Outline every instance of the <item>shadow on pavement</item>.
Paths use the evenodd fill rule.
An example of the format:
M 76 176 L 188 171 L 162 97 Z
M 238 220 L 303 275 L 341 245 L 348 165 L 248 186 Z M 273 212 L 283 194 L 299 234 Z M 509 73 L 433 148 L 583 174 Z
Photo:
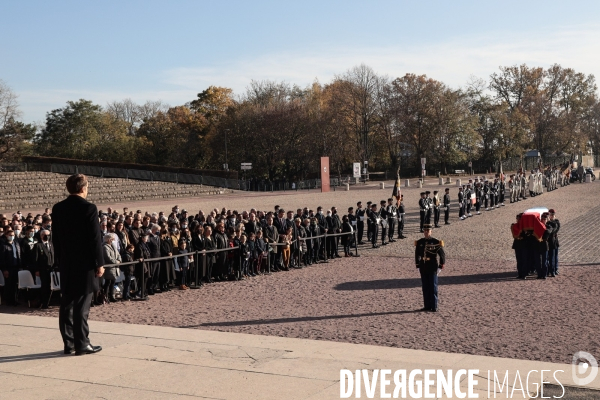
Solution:
M 39 353 L 33 354 L 29 354 L 10 356 L 0 357 L 0 364 L 4 363 L 13 362 L 33 360 L 47 359 L 54 358 L 63 357 L 68 356 L 61 351 L 55 351 L 53 352 Z
M 334 287 L 335 290 L 366 290 L 389 289 L 403 289 L 421 287 L 421 278 L 405 278 L 403 279 L 391 279 L 368 281 L 362 281 L 346 282 L 339 284 Z M 439 278 L 438 283 L 440 286 L 449 285 L 472 284 L 516 280 L 516 271 L 514 272 L 505 272 L 471 275 L 449 276 L 444 276 L 443 271 Z
M 278 324 L 283 323 L 289 323 L 313 321 L 342 319 L 347 318 L 355 318 L 386 315 L 394 315 L 407 314 L 421 312 L 421 310 L 408 310 L 404 311 L 399 311 L 379 312 L 355 314 L 336 315 L 318 316 L 295 317 L 291 318 L 260 319 L 258 320 L 232 321 L 205 323 L 197 325 L 179 326 L 179 328 L 193 328 L 213 326 L 218 327 L 233 326 L 256 325 Z

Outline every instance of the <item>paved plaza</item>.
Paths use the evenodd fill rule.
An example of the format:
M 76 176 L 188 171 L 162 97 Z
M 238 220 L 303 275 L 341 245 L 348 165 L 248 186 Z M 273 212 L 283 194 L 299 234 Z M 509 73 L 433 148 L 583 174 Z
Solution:
M 90 338 L 104 347 L 101 353 L 82 357 L 63 355 L 59 350 L 62 344 L 53 318 L 19 316 L 0 314 L 0 331 L 4 335 L 0 347 L 0 399 L 112 399 L 238 399 L 251 400 L 284 399 L 323 400 L 340 398 L 340 369 L 347 369 L 351 371 L 379 369 L 401 370 L 436 369 L 457 371 L 463 369 L 477 370 L 473 393 L 485 398 L 523 398 L 521 392 L 512 389 L 518 373 L 533 397 L 541 383 L 541 375 L 532 374 L 527 384 L 525 377 L 528 371 L 553 371 L 544 375 L 544 381 L 554 386 L 547 386 L 543 396 L 562 395 L 564 386 L 566 399 L 593 399 L 600 387 L 597 380 L 583 391 L 573 381 L 570 365 L 499 358 L 330 342 L 160 327 L 94 321 Z M 510 384 L 501 395 L 497 385 L 497 394 L 493 396 L 494 370 L 503 380 L 506 375 Z M 461 392 L 467 393 L 468 380 L 464 376 L 460 383 Z M 379 384 L 373 398 L 381 398 Z M 393 383 L 386 391 L 391 394 L 394 388 Z M 361 398 L 367 398 L 364 387 Z

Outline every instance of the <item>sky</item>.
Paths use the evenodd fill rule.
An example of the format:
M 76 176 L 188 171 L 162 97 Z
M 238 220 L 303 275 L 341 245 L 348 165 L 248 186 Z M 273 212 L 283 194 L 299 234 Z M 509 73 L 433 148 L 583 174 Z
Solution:
M 464 86 L 473 77 L 488 79 L 499 67 L 520 64 L 545 67 L 557 63 L 587 74 L 600 75 L 600 1 L 399 1 L 218 1 L 122 1 L 0 0 L 0 79 L 18 95 L 23 121 L 43 123 L 47 112 L 82 98 L 101 105 L 130 98 L 135 101 L 160 100 L 174 106 L 189 102 L 210 85 L 231 87 L 236 95 L 242 95 L 252 80 L 284 81 L 304 87 L 317 80 L 323 84 L 362 62 L 392 79 L 409 73 L 424 74 L 454 87 Z

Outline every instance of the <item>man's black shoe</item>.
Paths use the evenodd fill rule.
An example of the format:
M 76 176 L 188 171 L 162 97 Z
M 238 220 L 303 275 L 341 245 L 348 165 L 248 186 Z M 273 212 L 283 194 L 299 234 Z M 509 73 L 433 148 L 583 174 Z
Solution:
M 432 308 L 434 309 L 430 309 L 427 311 L 433 312 L 437 312 L 438 311 L 437 308 Z
M 64 354 L 67 355 L 75 353 L 75 349 L 73 348 L 65 347 L 64 350 Z
M 102 350 L 102 347 L 100 346 L 92 346 L 91 344 L 82 349 L 76 350 L 75 353 L 76 355 L 80 355 L 91 354 L 96 353 Z
M 546 277 L 540 276 L 539 276 L 535 279 L 539 279 L 546 280 Z
M 398 238 L 403 239 L 408 238 L 406 236 L 402 235 Z
M 150 295 L 154 295 L 155 293 L 153 289 L 149 289 L 147 294 Z
M 376 245 L 371 246 L 374 248 L 378 248 L 381 246 Z
M 362 241 L 359 241 L 358 243 L 359 245 L 363 245 L 366 243 Z
M 450 223 L 449 222 L 445 222 L 445 225 L 450 225 Z
M 389 243 L 387 242 L 382 242 L 382 245 L 386 245 Z
M 419 310 L 421 311 L 430 311 L 431 309 L 427 307 L 423 307 L 423 308 Z

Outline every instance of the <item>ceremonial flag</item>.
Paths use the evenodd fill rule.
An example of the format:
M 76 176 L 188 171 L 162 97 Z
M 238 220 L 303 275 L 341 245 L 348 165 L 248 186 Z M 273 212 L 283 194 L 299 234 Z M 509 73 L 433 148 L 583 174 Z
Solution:
M 400 181 L 399 175 L 398 175 L 394 186 L 393 188 L 392 197 L 396 198 L 398 204 L 400 201 L 401 196 Z

